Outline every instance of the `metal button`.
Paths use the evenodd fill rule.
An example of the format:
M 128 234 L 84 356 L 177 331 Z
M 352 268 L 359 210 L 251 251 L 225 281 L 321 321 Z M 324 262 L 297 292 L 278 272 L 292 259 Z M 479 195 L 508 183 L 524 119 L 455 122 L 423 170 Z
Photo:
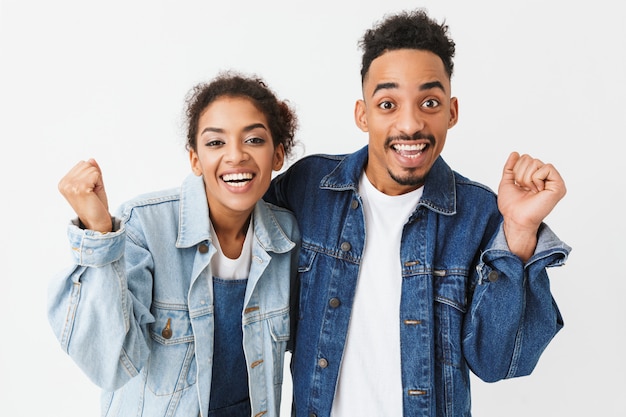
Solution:
M 318 366 L 322 368 L 326 368 L 328 365 L 328 361 L 326 359 L 322 358 L 318 360 Z
M 170 339 L 172 337 L 171 322 L 171 318 L 168 318 L 168 320 L 165 327 L 163 329 L 161 333 L 162 337 L 166 339 Z
M 343 242 L 341 245 L 341 250 L 345 252 L 349 251 L 351 248 L 351 244 L 348 242 Z
M 198 247 L 198 251 L 202 254 L 206 254 L 208 251 L 208 246 L 205 244 L 200 244 Z
M 352 200 L 351 204 L 351 208 L 354 209 L 358 208 L 359 207 L 359 203 L 358 200 L 354 199 L 355 200 Z
M 493 270 L 488 274 L 488 280 L 491 282 L 495 282 L 499 279 L 499 275 L 497 271 Z
M 332 308 L 336 308 L 340 306 L 341 303 L 339 299 L 335 297 L 334 297 L 329 300 L 329 304 Z

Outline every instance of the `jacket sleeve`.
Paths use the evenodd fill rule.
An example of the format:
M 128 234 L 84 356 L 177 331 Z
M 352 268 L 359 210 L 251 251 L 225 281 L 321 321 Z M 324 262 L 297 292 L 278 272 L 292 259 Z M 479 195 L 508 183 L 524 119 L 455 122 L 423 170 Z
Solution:
M 473 293 L 470 308 L 464 319 L 463 338 L 463 351 L 467 362 L 473 373 L 486 382 L 527 375 L 531 373 L 547 345 L 563 326 L 563 320 L 551 293 L 549 280 L 546 268 L 563 265 L 571 248 L 559 240 L 544 223 L 539 230 L 537 247 L 534 254 L 526 264 L 508 250 L 502 226 L 492 241 L 488 249 L 483 252 L 472 278 Z
M 154 320 L 149 311 L 152 287 L 150 253 L 127 239 L 127 232 L 123 224 L 114 220 L 119 230 L 106 234 L 80 229 L 75 223 L 69 226 L 68 233 L 75 265 L 53 278 L 48 289 L 48 318 L 54 332 L 62 347 L 93 382 L 105 390 L 113 391 L 138 374 L 149 353 L 147 324 Z M 132 251 L 133 267 L 126 270 L 125 259 Z

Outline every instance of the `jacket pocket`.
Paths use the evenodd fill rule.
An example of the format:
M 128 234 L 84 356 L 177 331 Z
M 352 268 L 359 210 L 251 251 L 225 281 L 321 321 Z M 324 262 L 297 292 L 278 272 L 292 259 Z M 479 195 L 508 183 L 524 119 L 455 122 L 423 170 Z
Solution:
M 464 270 L 441 270 L 433 271 L 434 296 L 435 300 L 434 307 L 436 336 L 435 341 L 437 359 L 444 364 L 460 368 L 462 361 L 462 353 L 461 338 L 464 315 L 467 310 L 467 291 L 466 286 L 468 275 Z
M 283 376 L 284 356 L 290 335 L 290 322 L 288 309 L 285 309 L 284 312 L 274 315 L 267 320 L 271 337 L 273 361 L 274 385 L 282 384 L 283 380 Z
M 311 311 L 308 305 L 309 295 L 312 285 L 311 281 L 314 277 L 312 272 L 314 263 L 317 257 L 317 252 L 309 248 L 307 244 L 303 242 L 299 255 L 298 272 L 300 286 L 299 295 L 299 304 L 298 319 L 303 319 L 305 311 Z M 317 270 L 324 268 L 323 270 L 330 271 L 332 267 L 331 265 L 316 265 Z
M 469 372 L 463 356 L 462 341 L 462 329 L 464 318 L 468 308 L 467 284 L 469 273 L 465 270 L 442 269 L 433 271 L 435 336 L 435 347 L 436 357 L 434 374 L 436 390 L 436 401 L 442 416 L 466 416 L 470 403 L 470 385 Z
M 152 313 L 156 321 L 150 325 L 151 353 L 145 370 L 145 374 L 148 388 L 156 395 L 169 395 L 187 388 L 195 383 L 196 371 L 194 340 L 189 313 L 186 306 L 165 304 L 154 302 L 152 308 Z

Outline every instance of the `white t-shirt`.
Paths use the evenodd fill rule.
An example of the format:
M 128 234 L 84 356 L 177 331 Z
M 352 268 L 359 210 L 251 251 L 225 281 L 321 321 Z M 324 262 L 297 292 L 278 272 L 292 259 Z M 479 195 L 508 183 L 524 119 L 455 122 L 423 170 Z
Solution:
M 248 228 L 240 256 L 236 259 L 232 259 L 225 256 L 222 251 L 216 234 L 212 225 L 210 230 L 213 242 L 217 250 L 211 261 L 211 268 L 213 276 L 223 279 L 244 279 L 248 278 L 251 263 L 252 243 L 253 239 L 252 235 L 253 225 L 253 219 L 251 219 Z
M 365 219 L 366 241 L 351 316 L 347 338 L 331 413 L 331 417 L 351 417 L 361 415 L 384 417 L 402 417 L 402 389 L 400 345 L 400 305 L 402 278 L 401 274 L 400 245 L 403 228 L 421 198 L 423 188 L 398 196 L 390 196 L 380 192 L 371 184 L 364 173 L 360 179 L 359 190 L 362 197 Z

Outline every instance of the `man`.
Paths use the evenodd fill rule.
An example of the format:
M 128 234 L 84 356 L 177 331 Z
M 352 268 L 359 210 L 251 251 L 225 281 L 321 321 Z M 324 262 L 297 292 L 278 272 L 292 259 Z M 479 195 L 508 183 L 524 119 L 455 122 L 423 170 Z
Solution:
M 447 26 L 436 23 L 421 11 L 391 16 L 367 32 L 361 42 L 364 51 L 361 71 L 363 98 L 355 104 L 356 125 L 370 136 L 368 146 L 352 154 L 340 156 L 312 156 L 304 158 L 275 180 L 265 199 L 293 210 L 303 233 L 299 267 L 299 300 L 293 369 L 295 411 L 297 416 L 470 416 L 469 369 L 486 382 L 530 374 L 546 346 L 564 324 L 550 292 L 546 266 L 562 265 L 570 250 L 542 222 L 566 192 L 565 184 L 554 166 L 513 152 L 505 164 L 497 197 L 487 188 L 452 171 L 440 156 L 448 130 L 457 123 L 458 101 L 451 95 L 450 80 L 453 70 L 454 42 L 447 36 Z

